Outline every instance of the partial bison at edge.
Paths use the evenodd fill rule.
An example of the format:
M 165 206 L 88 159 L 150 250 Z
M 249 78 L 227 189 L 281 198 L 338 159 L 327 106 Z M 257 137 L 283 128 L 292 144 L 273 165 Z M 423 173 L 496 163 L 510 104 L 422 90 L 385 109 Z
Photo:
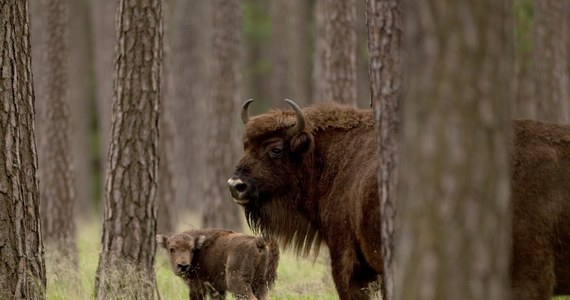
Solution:
M 218 299 L 225 299 L 225 292 L 229 291 L 238 299 L 268 299 L 268 291 L 274 284 L 277 274 L 277 269 L 279 258 L 279 251 L 277 243 L 273 240 L 268 240 L 262 237 L 255 237 L 229 230 L 217 229 L 202 229 L 173 234 L 169 236 L 163 235 L 157 235 L 158 245 L 167 250 L 173 272 L 184 280 L 190 289 L 189 295 L 190 299 L 205 299 L 206 295 Z
M 372 110 L 360 110 L 337 104 L 318 104 L 301 110 L 293 101 L 285 100 L 294 111 L 276 110 L 250 118 L 247 111 L 250 100 L 243 105 L 242 119 L 246 127 L 243 139 L 244 154 L 228 183 L 235 202 L 243 207 L 248 223 L 252 229 L 277 238 L 286 246 L 293 246 L 298 254 L 308 254 L 312 248 L 317 249 L 324 242 L 329 248 L 333 278 L 340 299 L 371 299 L 370 286 L 379 286 L 383 268 L 380 243 L 380 212 L 377 180 L 378 168 L 376 153 L 377 142 Z M 514 146 L 512 158 L 513 249 L 511 267 L 513 293 L 516 299 L 548 299 L 553 295 L 570 294 L 570 127 L 531 121 L 514 121 Z

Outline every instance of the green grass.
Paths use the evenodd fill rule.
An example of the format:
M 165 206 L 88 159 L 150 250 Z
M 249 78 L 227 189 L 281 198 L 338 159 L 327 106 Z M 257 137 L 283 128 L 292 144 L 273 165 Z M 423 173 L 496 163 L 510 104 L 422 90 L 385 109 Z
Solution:
M 47 300 L 94 299 L 94 287 L 95 275 L 98 264 L 100 244 L 100 225 L 97 220 L 78 224 L 78 242 L 79 260 L 77 266 L 70 262 L 66 263 L 57 260 L 57 254 L 46 248 L 46 261 L 48 285 L 47 290 Z M 288 252 L 282 252 L 278 270 L 278 278 L 273 289 L 270 293 L 270 299 L 337 299 L 326 258 L 322 256 L 315 261 L 298 257 Z M 166 254 L 159 248 L 156 255 L 156 263 L 157 283 L 162 300 L 179 299 L 188 299 L 188 290 L 185 284 L 171 272 Z

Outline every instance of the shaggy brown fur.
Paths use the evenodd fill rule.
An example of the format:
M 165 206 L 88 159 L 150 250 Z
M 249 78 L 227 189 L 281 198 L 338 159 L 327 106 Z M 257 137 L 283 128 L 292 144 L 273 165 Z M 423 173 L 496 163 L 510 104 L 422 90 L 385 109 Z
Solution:
M 554 295 L 570 295 L 570 127 L 528 120 L 521 120 L 514 123 L 514 149 L 512 162 L 513 248 L 511 270 L 513 290 L 513 299 L 550 299 Z
M 238 180 L 244 184 L 236 188 L 241 189 L 241 194 L 234 188 L 230 188 L 236 203 L 243 205 L 250 228 L 276 237 L 286 246 L 291 245 L 300 253 L 307 255 L 311 249 L 317 250 L 323 241 L 329 247 L 333 277 L 340 299 L 369 299 L 367 288 L 372 281 L 378 283 L 383 267 L 380 249 L 380 217 L 377 180 L 376 137 L 372 112 L 368 110 L 358 110 L 345 106 L 331 104 L 314 106 L 303 109 L 306 125 L 302 132 L 292 135 L 286 131 L 297 122 L 294 112 L 277 110 L 251 118 L 246 125 L 246 132 L 243 140 L 245 154 L 239 163 L 230 182 Z
M 383 269 L 380 244 L 380 219 L 377 179 L 376 137 L 372 112 L 339 105 L 320 105 L 303 108 L 306 124 L 303 131 L 292 136 L 286 131 L 297 122 L 294 112 L 277 110 L 251 118 L 247 124 L 243 141 L 245 154 L 239 163 L 232 179 L 244 181 L 239 194 L 235 187 L 230 188 L 236 202 L 244 207 L 245 214 L 252 229 L 275 236 L 286 245 L 292 245 L 299 253 L 306 254 L 324 242 L 329 246 L 333 276 L 339 297 L 343 299 L 368 299 L 362 288 L 377 280 Z M 515 299 L 549 299 L 553 295 L 570 294 L 570 127 L 526 120 L 514 122 L 514 144 L 512 160 L 513 249 L 511 264 L 512 287 Z
M 204 299 L 207 292 L 211 295 L 218 293 L 217 298 L 224 299 L 226 291 L 232 292 L 237 299 L 267 299 L 268 289 L 272 287 L 275 280 L 279 257 L 279 250 L 276 241 L 220 229 L 203 229 L 174 234 L 170 236 L 157 235 L 158 244 L 167 250 L 173 271 L 185 280 L 190 290 L 190 299 Z

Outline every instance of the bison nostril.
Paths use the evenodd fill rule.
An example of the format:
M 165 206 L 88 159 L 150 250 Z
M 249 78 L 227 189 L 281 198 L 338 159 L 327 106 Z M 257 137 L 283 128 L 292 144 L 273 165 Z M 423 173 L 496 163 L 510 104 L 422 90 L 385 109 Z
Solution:
M 236 185 L 235 184 L 235 189 L 237 192 L 242 193 L 246 191 L 247 187 L 248 186 L 244 183 L 240 183 Z

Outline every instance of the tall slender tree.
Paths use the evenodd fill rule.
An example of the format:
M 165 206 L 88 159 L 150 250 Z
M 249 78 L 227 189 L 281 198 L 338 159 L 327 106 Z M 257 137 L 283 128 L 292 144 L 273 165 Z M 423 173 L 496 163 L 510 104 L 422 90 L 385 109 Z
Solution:
M 0 175 L 0 212 L 0 299 L 45 299 L 46 280 L 43 245 L 39 211 L 39 192 L 37 172 L 37 157 L 35 140 L 34 97 L 31 65 L 30 26 L 27 1 L 8 0 L 0 2 L 0 83 Z
M 125 0 L 120 0 L 118 8 L 117 29 L 118 57 L 115 68 L 115 84 L 113 106 L 112 130 L 105 198 L 102 240 L 102 245 L 96 279 L 96 291 L 98 299 L 129 297 L 127 298 L 150 299 L 154 298 L 154 256 L 156 248 L 155 240 L 157 220 L 156 198 L 158 182 L 158 136 L 162 57 L 162 19 L 161 0 L 155 0 L 134 2 Z
M 375 111 L 375 116 L 378 132 L 378 157 L 379 161 L 378 180 L 381 214 L 382 254 L 384 258 L 384 273 L 383 277 L 385 290 L 384 294 L 386 300 L 394 299 L 394 250 L 396 225 L 395 224 L 398 171 L 400 122 L 400 105 L 402 74 L 402 57 L 401 52 L 402 26 L 400 0 L 367 0 L 366 18 L 368 29 L 368 42 L 370 85 L 371 100 Z
M 570 52 L 569 46 L 570 36 L 567 20 L 570 16 L 566 1 L 546 0 L 534 0 L 533 15 L 533 47 L 531 77 L 532 75 L 534 85 L 532 101 L 535 106 L 536 118 L 547 121 L 569 123 L 570 119 L 570 76 L 569 72 Z
M 98 182 L 104 183 L 105 179 L 107 166 L 110 141 L 113 94 L 113 79 L 116 39 L 115 19 L 118 0 L 89 0 L 91 11 L 91 19 L 93 31 L 94 64 L 95 76 L 95 87 L 97 114 L 97 120 L 100 151 L 98 157 Z M 103 187 L 99 191 L 104 195 Z
M 213 30 L 211 56 L 211 93 L 208 99 L 208 113 L 209 121 L 207 127 L 208 136 L 207 171 L 206 175 L 207 183 L 203 223 L 204 227 L 220 227 L 240 230 L 242 226 L 241 221 L 241 209 L 230 200 L 226 180 L 230 175 L 238 157 L 238 150 L 239 134 L 236 130 L 239 126 L 238 115 L 240 104 L 243 100 L 240 89 L 242 58 L 242 36 L 241 32 L 242 16 L 242 2 L 233 0 L 214 0 L 213 5 Z
M 173 177 L 175 189 L 175 203 L 185 209 L 196 211 L 201 208 L 204 197 L 204 174 L 206 166 L 205 133 L 208 120 L 206 111 L 209 76 L 208 62 L 208 52 L 210 48 L 211 20 L 210 16 L 212 4 L 208 1 L 177 1 L 172 13 L 169 33 L 170 56 L 167 60 L 168 65 L 166 72 L 167 80 L 166 87 L 165 112 L 171 114 L 173 126 L 172 134 L 174 141 L 174 158 Z
M 91 88 L 92 76 L 91 70 L 93 66 L 92 37 L 89 9 L 87 1 L 67 0 L 67 4 L 69 8 L 69 40 L 73 42 L 73 46 L 69 48 L 69 86 L 70 126 L 71 130 L 70 134 L 73 165 L 75 197 L 75 217 L 88 217 L 93 215 L 94 211 L 93 178 L 94 174 L 93 162 L 94 152 L 91 145 L 93 112 L 95 106 L 93 92 Z
M 302 106 L 310 102 L 310 80 L 309 76 L 310 72 L 310 59 L 309 36 L 306 30 L 309 24 L 309 2 L 304 0 L 278 0 L 270 2 L 270 17 L 271 23 L 270 50 L 270 81 L 271 101 L 273 105 L 281 104 L 284 98 L 295 99 L 296 103 Z
M 52 247 L 66 259 L 76 260 L 74 209 L 75 199 L 72 178 L 70 128 L 69 103 L 68 65 L 67 6 L 65 0 L 47 0 L 45 4 L 43 13 L 45 18 L 42 34 L 46 36 L 44 48 L 45 52 L 41 59 L 42 67 L 42 87 L 36 101 L 39 115 L 38 124 L 38 135 L 39 139 L 38 148 L 43 235 L 47 246 Z
M 317 30 L 324 28 L 324 40 L 319 40 L 319 35 L 323 33 L 317 33 L 316 48 L 321 51 L 324 58 L 316 58 L 315 63 L 316 72 L 321 74 L 315 75 L 316 101 L 335 101 L 356 106 L 357 102 L 356 65 L 356 0 L 317 0 L 316 8 L 317 12 L 316 22 L 324 22 L 324 25 L 320 24 L 316 24 Z M 319 63 L 325 64 L 319 67 Z
M 397 247 L 396 299 L 509 299 L 510 207 L 510 195 L 508 150 L 510 121 L 509 114 L 513 94 L 512 85 L 513 49 L 511 16 L 512 2 L 491 0 L 477 1 L 456 0 L 448 1 L 429 0 L 425 1 L 406 1 L 404 17 L 404 62 L 405 78 L 403 106 L 401 173 L 398 218 L 400 222 Z

